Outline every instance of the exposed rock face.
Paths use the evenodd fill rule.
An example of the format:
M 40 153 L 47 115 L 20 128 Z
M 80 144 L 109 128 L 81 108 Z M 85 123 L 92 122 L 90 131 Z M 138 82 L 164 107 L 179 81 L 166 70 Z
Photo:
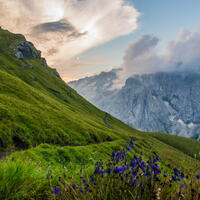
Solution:
M 42 64 L 42 65 L 47 66 L 47 63 L 44 57 L 43 59 L 41 56 L 41 51 L 37 50 L 32 43 L 27 41 L 22 41 L 24 42 L 19 43 L 16 48 L 16 53 L 14 54 L 16 58 L 21 59 L 19 60 L 24 60 L 25 58 L 30 59 L 40 59 L 40 60 Z M 34 67 L 30 65 L 30 68 L 33 69 Z
M 61 79 L 61 78 L 59 74 L 55 68 L 52 72 L 52 74 L 56 76 Z
M 109 91 L 107 87 L 105 86 L 111 83 L 105 83 L 108 79 L 101 76 L 101 80 L 99 79 L 100 75 L 98 76 L 82 79 L 81 80 L 69 83 L 69 85 L 75 89 L 87 99 L 101 109 L 109 113 L 130 125 L 141 130 L 148 131 L 153 131 L 171 133 L 197 139 L 200 139 L 200 73 L 196 72 L 172 72 L 170 73 L 158 73 L 154 74 L 137 76 L 127 79 L 125 86 L 121 90 L 115 91 Z M 112 82 L 112 78 L 109 80 Z
M 27 59 L 36 58 L 41 58 L 41 51 L 38 51 L 31 42 L 25 41 L 17 45 L 17 50 L 19 51 L 15 54 L 19 54 L 23 55 L 24 58 L 29 58 Z
M 15 53 L 15 55 L 18 59 L 23 60 L 24 58 L 23 54 L 21 54 L 23 53 L 19 51 Z
M 47 64 L 46 59 L 41 57 L 41 51 L 37 50 L 32 43 L 27 41 L 22 41 L 24 42 L 19 43 L 16 48 L 17 52 L 14 54 L 16 58 L 21 59 L 19 60 L 24 60 L 25 58 L 30 59 L 38 59 L 40 60 L 42 65 L 46 67 L 47 67 Z M 29 67 L 30 69 L 34 69 L 34 67 L 32 63 L 27 63 L 28 65 L 23 64 L 21 65 L 24 69 Z M 56 76 L 61 79 L 61 78 L 59 74 L 56 69 L 53 69 L 52 74 Z

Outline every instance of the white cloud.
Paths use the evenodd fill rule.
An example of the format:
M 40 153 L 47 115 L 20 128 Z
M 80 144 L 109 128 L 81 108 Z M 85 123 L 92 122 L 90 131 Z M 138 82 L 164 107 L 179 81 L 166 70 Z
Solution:
M 136 74 L 145 74 L 150 73 L 170 71 L 179 70 L 200 70 L 200 29 L 194 32 L 190 32 L 186 30 L 181 30 L 176 40 L 169 41 L 166 46 L 165 52 L 161 56 L 157 47 L 159 40 L 158 38 L 152 35 L 144 35 L 140 37 L 137 41 L 128 47 L 125 53 L 121 71 L 120 71 L 118 75 L 118 79 L 114 81 L 113 89 L 119 88 L 123 86 L 127 78 L 128 78 Z
M 3 27 L 13 32 L 18 32 L 24 34 L 28 40 L 31 40 L 43 53 L 43 55 L 47 58 L 49 65 L 57 65 L 62 64 L 63 66 L 68 59 L 88 49 L 104 43 L 117 37 L 128 34 L 137 29 L 137 20 L 139 13 L 135 8 L 124 0 L 39 0 L 8 0 L 10 1 L 0 0 L 0 23 Z

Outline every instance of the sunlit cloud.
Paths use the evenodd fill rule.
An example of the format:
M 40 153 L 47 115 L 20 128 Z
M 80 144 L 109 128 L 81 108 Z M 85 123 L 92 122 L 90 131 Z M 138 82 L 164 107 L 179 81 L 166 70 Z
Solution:
M 43 55 L 51 66 L 66 66 L 70 59 L 88 49 L 99 45 L 118 37 L 129 34 L 137 29 L 137 20 L 140 14 L 133 6 L 133 5 L 124 0 L 64 0 L 8 0 L 10 1 L 0 0 L 0 23 L 4 29 L 5 28 L 11 31 L 24 34 L 28 40 L 32 41 L 38 49 L 42 51 Z

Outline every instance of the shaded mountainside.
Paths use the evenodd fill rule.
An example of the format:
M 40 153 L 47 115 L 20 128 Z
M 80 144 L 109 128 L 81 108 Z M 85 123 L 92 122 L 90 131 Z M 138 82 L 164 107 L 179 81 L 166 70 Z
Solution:
M 183 72 L 159 73 L 147 75 L 137 75 L 127 79 L 125 86 L 121 90 L 115 91 L 110 91 L 107 85 L 111 86 L 116 76 L 113 71 L 109 72 L 105 72 L 97 76 L 82 79 L 78 81 L 70 82 L 69 85 L 80 93 L 84 97 L 99 108 L 111 114 L 131 126 L 144 131 L 152 131 L 170 133 L 193 138 L 200 139 L 200 100 L 199 102 L 200 94 L 200 73 L 194 72 Z

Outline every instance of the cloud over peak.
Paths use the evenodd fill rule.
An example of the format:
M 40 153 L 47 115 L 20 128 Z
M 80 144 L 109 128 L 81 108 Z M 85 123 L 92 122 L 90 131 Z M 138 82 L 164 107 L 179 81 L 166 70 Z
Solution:
M 125 84 L 126 79 L 136 74 L 146 74 L 150 73 L 172 71 L 183 70 L 187 71 L 196 70 L 200 71 L 200 30 L 193 32 L 188 31 L 183 29 L 180 32 L 176 40 L 169 41 L 166 45 L 166 51 L 161 55 L 158 50 L 157 46 L 159 42 L 159 38 L 155 36 L 151 35 L 145 35 L 141 36 L 138 40 L 129 46 L 125 52 L 124 58 L 122 66 L 122 70 L 118 74 L 118 79 L 114 81 L 114 85 L 113 85 L 112 89 L 120 88 Z

